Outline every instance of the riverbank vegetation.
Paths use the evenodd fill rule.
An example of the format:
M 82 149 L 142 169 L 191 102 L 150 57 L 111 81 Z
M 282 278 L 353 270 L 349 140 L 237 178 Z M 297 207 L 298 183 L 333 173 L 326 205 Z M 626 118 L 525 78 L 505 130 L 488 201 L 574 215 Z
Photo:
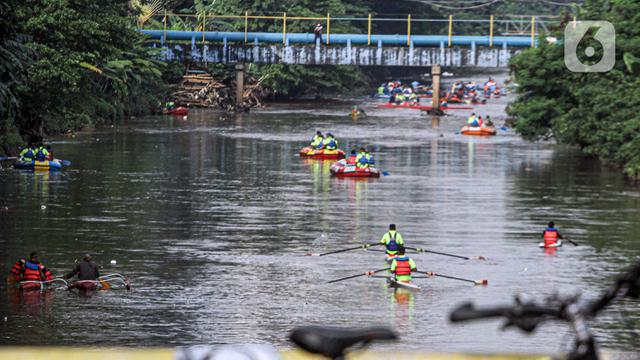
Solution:
M 88 0 L 50 0 L 46 1 L 26 0 L 20 1 L 10 0 L 1 4 L 2 20 L 0 51 L 0 75 L 3 80 L 0 89 L 3 100 L 1 106 L 0 142 L 5 152 L 15 152 L 16 146 L 28 141 L 37 141 L 47 134 L 71 131 L 120 118 L 124 116 L 148 113 L 158 107 L 158 95 L 162 93 L 164 85 L 162 72 L 166 65 L 153 59 L 153 49 L 143 46 L 143 39 L 132 25 L 129 15 L 131 8 L 126 0 L 109 0 L 97 2 Z
M 562 45 L 548 44 L 541 38 L 541 47 L 527 50 L 512 59 L 510 66 L 517 83 L 519 97 L 507 110 L 516 120 L 516 130 L 524 137 L 532 140 L 553 137 L 559 142 L 579 146 L 586 154 L 596 156 L 621 166 L 627 175 L 637 178 L 640 169 L 640 2 L 625 0 L 588 0 L 581 9 L 578 18 L 584 20 L 606 20 L 614 25 L 616 32 L 615 66 L 611 71 L 578 73 L 569 71 L 564 62 L 564 50 Z M 594 43 L 593 38 L 596 32 L 587 33 L 578 50 L 578 54 L 584 54 L 586 46 L 593 46 L 597 53 L 590 58 L 582 57 L 584 63 L 599 61 L 605 48 Z M 561 39 L 564 29 L 560 29 L 551 35 Z

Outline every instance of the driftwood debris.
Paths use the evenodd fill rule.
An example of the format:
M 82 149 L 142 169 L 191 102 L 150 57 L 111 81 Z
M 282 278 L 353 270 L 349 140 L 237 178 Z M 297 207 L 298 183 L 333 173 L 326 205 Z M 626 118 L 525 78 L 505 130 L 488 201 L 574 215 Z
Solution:
M 236 86 L 235 81 L 231 80 L 219 81 L 213 78 L 210 74 L 204 73 L 200 74 L 191 74 L 185 75 L 177 91 L 173 93 L 175 103 L 182 106 L 203 107 L 230 110 L 246 110 L 253 107 L 263 107 L 262 98 L 267 95 L 267 91 L 260 85 L 265 77 L 258 79 L 251 76 L 247 76 L 243 97 L 243 101 L 240 105 L 235 102 Z

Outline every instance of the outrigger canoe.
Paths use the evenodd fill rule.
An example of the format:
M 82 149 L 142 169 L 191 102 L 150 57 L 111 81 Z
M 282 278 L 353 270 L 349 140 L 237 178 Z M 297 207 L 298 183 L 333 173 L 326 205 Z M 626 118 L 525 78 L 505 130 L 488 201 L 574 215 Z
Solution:
M 65 280 L 61 278 L 57 278 L 47 281 L 24 281 L 16 282 L 7 280 L 7 283 L 12 284 L 23 291 L 45 291 L 58 288 L 67 289 L 77 289 L 85 291 L 98 290 L 104 290 L 112 288 L 124 288 L 130 291 L 130 284 L 128 278 L 119 274 L 110 274 L 99 277 L 99 280 L 82 280 L 76 281 L 70 284 Z
M 544 242 L 539 243 L 539 245 L 537 245 L 541 248 L 554 248 L 561 247 L 562 245 L 562 240 L 558 240 L 555 244 L 550 244 L 552 245 L 545 246 Z
M 496 135 L 496 131 L 495 128 L 491 127 L 474 127 L 464 126 L 461 130 L 460 132 L 464 135 L 486 136 L 492 136 Z
M 51 290 L 57 288 L 67 288 L 68 284 L 65 280 L 60 278 L 56 278 L 48 281 L 23 281 L 16 283 L 21 291 L 42 291 Z
M 23 161 L 19 160 L 13 165 L 17 169 L 40 170 L 56 171 L 60 171 L 62 168 L 62 164 L 59 160 L 55 159 L 51 160 L 40 161 L 36 160 L 28 162 L 29 161 Z
M 344 151 L 340 149 L 335 150 L 317 149 L 313 149 L 310 147 L 305 147 L 300 150 L 299 157 L 307 157 L 317 159 L 344 159 L 346 155 Z
M 360 178 L 371 177 L 380 177 L 380 171 L 377 169 L 372 167 L 366 168 L 359 168 L 354 164 L 347 164 L 346 160 L 342 159 L 337 162 L 333 163 L 330 168 L 331 174 L 337 177 L 356 177 Z

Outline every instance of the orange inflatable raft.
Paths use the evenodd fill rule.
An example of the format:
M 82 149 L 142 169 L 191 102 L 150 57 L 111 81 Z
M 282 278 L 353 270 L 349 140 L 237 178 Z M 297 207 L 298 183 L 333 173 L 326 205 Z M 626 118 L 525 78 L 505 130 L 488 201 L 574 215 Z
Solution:
M 333 150 L 319 149 L 314 149 L 310 147 L 305 147 L 300 150 L 300 157 L 305 157 L 317 159 L 341 159 L 345 158 L 345 152 L 339 149 Z
M 464 135 L 488 136 L 492 136 L 497 134 L 495 128 L 491 127 L 476 127 L 464 126 L 461 130 L 460 132 Z

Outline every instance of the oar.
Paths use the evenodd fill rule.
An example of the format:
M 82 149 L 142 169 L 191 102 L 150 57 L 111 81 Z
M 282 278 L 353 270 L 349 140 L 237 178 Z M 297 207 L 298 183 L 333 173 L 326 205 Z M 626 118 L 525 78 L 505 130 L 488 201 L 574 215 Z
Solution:
M 390 173 L 386 171 L 383 171 L 381 172 L 383 176 L 389 176 L 390 174 Z
M 323 256 L 331 254 L 339 253 L 353 250 L 362 249 L 366 249 L 372 246 L 374 246 L 383 245 L 380 243 L 373 243 L 371 244 L 365 244 L 355 247 L 338 250 L 333 251 L 324 253 L 308 253 L 304 255 L 309 256 Z
M 328 281 L 328 283 L 334 283 L 336 282 L 354 278 L 362 276 L 370 276 L 376 273 L 389 270 L 389 268 L 385 268 L 381 269 L 372 271 L 368 271 L 360 274 L 353 275 L 346 277 Z
M 565 240 L 569 242 L 570 243 L 575 246 L 579 246 L 579 244 L 571 240 L 567 237 L 566 237 L 562 240 Z
M 467 260 L 473 259 L 476 260 L 486 260 L 486 258 L 482 256 L 467 257 L 451 254 L 433 251 L 421 248 L 405 247 L 405 249 L 413 250 L 414 251 L 419 252 L 423 252 L 436 254 L 446 256 L 464 259 Z
M 14 160 L 18 159 L 18 157 L 14 157 L 0 156 L 0 161 L 10 160 Z
M 433 272 L 415 271 L 418 273 L 427 274 L 425 275 L 441 277 L 451 279 L 473 283 L 475 285 L 488 285 L 488 281 L 486 280 L 473 280 L 456 277 L 447 275 L 439 274 Z
M 69 160 L 55 159 L 58 160 L 62 165 L 66 166 L 70 166 L 71 164 L 71 162 Z

